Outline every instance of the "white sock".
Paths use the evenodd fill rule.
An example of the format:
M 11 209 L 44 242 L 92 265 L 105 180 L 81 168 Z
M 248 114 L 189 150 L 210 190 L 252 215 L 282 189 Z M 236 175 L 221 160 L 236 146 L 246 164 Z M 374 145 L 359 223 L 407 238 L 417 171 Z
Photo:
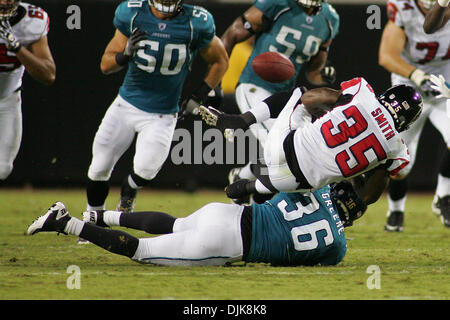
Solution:
M 120 217 L 122 213 L 123 212 L 115 211 L 104 211 L 103 216 L 103 220 L 105 224 L 111 227 L 114 226 L 120 226 Z
M 438 181 L 436 191 L 436 195 L 442 198 L 447 195 L 450 195 L 450 178 L 445 177 L 440 174 L 438 176 Z
M 131 188 L 136 189 L 140 189 L 143 188 L 139 186 L 133 181 L 135 180 L 133 180 L 131 175 L 129 175 L 128 178 L 128 183 Z
M 252 172 L 250 167 L 251 165 L 251 163 L 248 163 L 244 168 L 243 166 L 239 172 L 239 178 L 243 179 L 247 179 L 251 180 L 255 179 L 255 175 Z
M 395 201 L 393 200 L 388 196 L 388 201 L 389 211 L 391 212 L 396 211 L 400 211 L 404 212 L 405 211 L 405 207 L 407 196 L 404 196 L 404 197 L 400 199 Z
M 84 226 L 84 222 L 74 217 L 72 217 L 67 223 L 65 228 L 64 231 L 65 232 L 72 235 L 79 236 Z
M 88 204 L 87 203 L 87 207 L 86 211 L 90 211 L 105 210 L 106 207 L 104 203 L 102 206 L 91 206 Z
M 258 193 L 265 194 L 269 194 L 273 192 L 271 191 L 267 188 L 258 180 L 256 180 L 255 186 L 255 190 L 256 189 Z

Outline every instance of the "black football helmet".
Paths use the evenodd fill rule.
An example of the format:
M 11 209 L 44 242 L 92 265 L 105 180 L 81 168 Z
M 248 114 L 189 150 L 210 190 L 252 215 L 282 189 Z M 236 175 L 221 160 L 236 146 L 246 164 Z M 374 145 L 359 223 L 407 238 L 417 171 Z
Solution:
M 411 124 L 418 118 L 422 111 L 423 103 L 420 93 L 411 86 L 403 85 L 398 85 L 390 88 L 378 97 L 379 102 L 386 108 L 391 115 L 394 121 L 395 127 L 398 132 L 401 132 L 408 129 Z
M 335 204 L 337 208 L 339 216 L 345 228 L 353 225 L 353 221 L 358 219 L 364 214 L 367 209 L 367 206 L 355 191 L 351 183 L 347 181 L 342 181 L 342 182 L 331 185 L 331 199 Z
M 173 14 L 178 13 L 181 9 L 181 5 L 183 1 L 184 0 L 148 0 L 149 4 L 155 8 L 157 10 L 165 14 Z
M 8 19 L 14 16 L 21 1 L 22 0 L 0 0 L 0 20 L 4 19 Z

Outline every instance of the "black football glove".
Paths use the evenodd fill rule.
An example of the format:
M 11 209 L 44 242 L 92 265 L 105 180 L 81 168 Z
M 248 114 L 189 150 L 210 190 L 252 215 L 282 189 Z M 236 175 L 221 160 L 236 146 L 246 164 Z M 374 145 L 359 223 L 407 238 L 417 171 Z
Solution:
M 201 85 L 197 87 L 190 96 L 181 103 L 180 110 L 178 117 L 179 120 L 183 119 L 186 116 L 190 114 L 197 115 L 199 112 L 199 107 L 207 105 L 208 101 L 208 95 L 213 89 L 204 81 L 202 81 Z
M 325 85 L 333 85 L 336 80 L 336 71 L 334 67 L 332 66 L 325 66 L 321 71 L 322 81 L 323 81 Z
M 20 49 L 22 45 L 21 44 L 17 39 L 14 34 L 11 26 L 8 19 L 1 19 L 0 22 L 0 38 L 6 41 L 6 46 L 9 51 L 18 52 Z
M 145 40 L 147 39 L 147 35 L 146 32 L 141 30 L 140 27 L 136 27 L 133 31 L 128 40 L 125 48 L 123 52 L 116 55 L 116 61 L 118 65 L 122 66 L 128 63 L 135 55 L 138 50 L 141 49 L 145 48 L 144 46 L 140 45 L 139 44 L 140 41 Z
M 220 85 L 219 85 L 208 93 L 207 100 L 207 101 L 205 105 L 213 107 L 217 109 L 221 109 L 221 107 L 224 97 L 224 93 Z

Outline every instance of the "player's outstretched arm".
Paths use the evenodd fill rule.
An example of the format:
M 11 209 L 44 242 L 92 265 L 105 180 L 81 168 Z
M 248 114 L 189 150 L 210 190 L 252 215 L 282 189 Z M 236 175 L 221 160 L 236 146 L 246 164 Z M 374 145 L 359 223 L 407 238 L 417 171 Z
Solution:
M 138 43 L 142 40 L 146 40 L 146 33 L 142 31 L 137 26 L 133 31 L 129 39 L 117 29 L 112 39 L 107 46 L 101 61 L 100 67 L 103 73 L 108 75 L 119 71 L 132 59 L 138 50 L 144 48 Z
M 220 82 L 228 68 L 229 58 L 222 41 L 219 37 L 215 36 L 209 45 L 201 50 L 200 54 L 203 59 L 208 65 L 208 73 L 204 80 L 207 85 L 212 89 L 216 87 Z
M 329 88 L 323 87 L 309 90 L 305 92 L 302 96 L 301 100 L 303 104 L 311 115 L 315 117 L 320 117 L 327 112 L 331 110 L 338 101 L 342 93 L 340 90 L 336 90 Z
M 125 65 L 119 65 L 116 60 L 116 55 L 124 51 L 128 40 L 128 38 L 124 35 L 117 29 L 116 30 L 114 36 L 108 44 L 102 57 L 100 66 L 101 70 L 104 74 L 111 74 L 120 71 Z
M 188 97 L 181 103 L 180 118 L 182 118 L 188 114 L 197 114 L 200 110 L 200 106 L 205 106 L 208 102 L 208 96 L 210 92 L 218 86 L 225 73 L 228 68 L 229 59 L 222 42 L 216 35 L 214 37 L 210 44 L 200 51 L 200 55 L 207 64 L 208 66 L 208 72 L 206 76 L 189 97 Z
M 336 73 L 334 67 L 326 67 L 326 63 L 328 58 L 328 50 L 331 44 L 331 40 L 326 43 L 322 44 L 318 53 L 313 57 L 311 59 L 307 66 L 305 77 L 313 86 L 325 86 L 334 83 L 336 77 Z
M 16 55 L 19 60 L 25 67 L 28 73 L 36 80 L 45 85 L 49 86 L 53 84 L 56 78 L 56 66 L 51 53 L 48 43 L 47 36 L 45 36 L 40 39 L 31 45 L 29 50 L 24 47 L 20 47 L 19 51 L 17 51 Z
M 408 78 L 414 70 L 416 68 L 408 63 L 400 56 L 405 46 L 406 42 L 406 35 L 404 30 L 391 21 L 388 21 L 384 29 L 379 49 L 379 65 L 383 67 L 388 71 L 392 73 L 395 73 L 406 78 Z
M 449 3 L 450 5 L 450 0 L 438 0 L 433 7 L 427 14 L 423 26 L 425 33 L 430 34 L 434 33 L 445 25 L 450 19 L 450 10 Z
M 380 197 L 386 188 L 389 180 L 389 175 L 387 170 L 383 168 L 379 167 L 372 170 L 364 174 L 352 179 L 351 182 L 355 190 L 366 205 L 369 205 L 376 202 Z
M 256 33 L 263 32 L 269 23 L 269 22 L 264 16 L 262 11 L 253 6 L 245 12 L 242 15 L 235 19 L 233 23 L 229 26 L 221 38 L 224 44 L 226 50 L 229 56 L 230 56 L 233 49 L 235 45 L 248 39 Z

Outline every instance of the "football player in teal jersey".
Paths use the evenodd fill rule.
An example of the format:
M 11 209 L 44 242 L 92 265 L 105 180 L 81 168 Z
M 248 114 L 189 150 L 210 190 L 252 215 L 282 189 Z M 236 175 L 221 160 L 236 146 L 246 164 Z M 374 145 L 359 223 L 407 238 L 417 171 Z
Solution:
M 236 44 L 255 36 L 254 49 L 239 79 L 235 95 L 237 104 L 241 113 L 245 113 L 251 109 L 259 102 L 277 92 L 292 89 L 300 72 L 305 72 L 305 76 L 309 83 L 315 86 L 329 85 L 335 81 L 335 71 L 333 67 L 326 66 L 329 48 L 339 29 L 339 16 L 331 5 L 321 0 L 255 0 L 253 5 L 233 22 L 221 38 L 229 55 Z M 258 76 L 252 68 L 251 63 L 256 56 L 266 51 L 273 51 L 281 53 L 290 59 L 295 67 L 295 75 L 289 80 L 279 83 L 273 83 L 265 81 Z M 261 147 L 266 142 L 268 132 L 273 123 L 273 118 L 258 124 L 251 126 L 251 133 L 259 140 Z M 249 163 L 246 167 L 232 169 L 229 175 L 230 184 L 239 179 L 254 179 L 254 174 Z
M 123 1 L 117 8 L 114 17 L 115 34 L 105 49 L 100 66 L 103 74 L 111 74 L 127 68 L 126 75 L 117 97 L 108 109 L 95 136 L 93 144 L 93 156 L 88 172 L 88 183 L 87 190 L 88 210 L 105 209 L 105 200 L 109 191 L 108 182 L 115 164 L 136 138 L 136 147 L 132 172 L 124 179 L 121 191 L 121 197 L 117 209 L 123 211 L 133 211 L 137 190 L 144 186 L 157 175 L 168 155 L 179 111 L 179 101 L 185 79 L 189 72 L 195 56 L 199 54 L 208 65 L 208 72 L 201 84 L 187 100 L 186 104 L 191 106 L 205 103 L 209 92 L 219 84 L 228 66 L 228 57 L 221 40 L 215 34 L 215 24 L 212 15 L 202 7 L 184 4 L 179 0 L 147 0 L 133 1 Z
M 258 262 L 281 266 L 318 265 L 337 265 L 344 257 L 347 250 L 344 228 L 352 225 L 353 221 L 361 217 L 366 210 L 367 205 L 376 201 L 384 189 L 371 188 L 376 181 L 376 172 L 365 182 L 370 188 L 354 186 L 362 194 L 359 196 L 350 182 L 344 182 L 312 192 L 298 193 L 281 193 L 263 204 L 255 204 L 248 206 L 234 204 L 214 203 L 207 204 L 187 217 L 177 218 L 162 212 L 139 212 L 129 213 L 117 211 L 93 211 L 83 213 L 84 221 L 71 217 L 64 204 L 59 201 L 51 207 L 48 212 L 34 221 L 27 230 L 27 234 L 32 235 L 41 232 L 58 232 L 82 237 L 113 253 L 126 256 L 137 262 L 173 266 L 202 266 L 223 265 L 241 261 L 248 262 Z M 161 236 L 138 238 L 122 231 L 107 227 L 120 226 L 140 230 Z M 384 177 L 380 182 L 387 183 Z

